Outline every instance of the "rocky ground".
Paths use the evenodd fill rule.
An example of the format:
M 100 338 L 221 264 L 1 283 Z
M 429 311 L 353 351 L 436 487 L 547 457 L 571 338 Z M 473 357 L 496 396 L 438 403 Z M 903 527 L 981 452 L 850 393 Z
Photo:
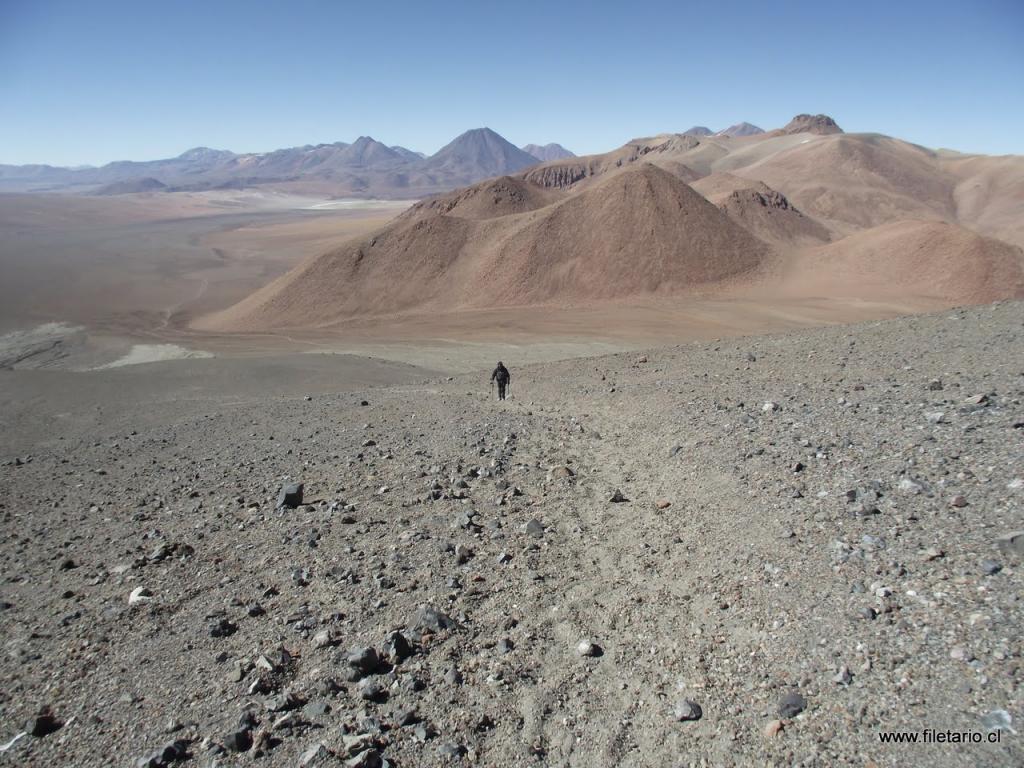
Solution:
M 946 314 L 516 368 L 510 401 L 489 400 L 485 373 L 337 393 L 139 404 L 78 419 L 4 419 L 19 450 L 0 469 L 3 662 L 0 668 L 0 765 L 576 766 L 1017 765 L 1024 763 L 1022 661 L 1024 522 L 1024 304 L 1008 303 Z M 980 744 L 882 744 L 880 734 L 928 729 L 978 735 Z

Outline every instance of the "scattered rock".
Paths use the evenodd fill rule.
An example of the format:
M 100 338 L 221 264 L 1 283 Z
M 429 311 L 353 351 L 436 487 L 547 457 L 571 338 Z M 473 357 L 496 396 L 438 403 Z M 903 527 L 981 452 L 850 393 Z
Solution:
M 282 486 L 277 497 L 277 506 L 280 508 L 296 508 L 301 505 L 303 501 L 304 483 L 290 483 Z
M 464 748 L 457 744 L 450 742 L 439 744 L 438 748 L 438 752 L 442 759 L 451 761 L 460 760 L 465 752 Z
M 765 738 L 774 738 L 781 732 L 784 730 L 784 724 L 782 720 L 777 719 L 769 722 L 765 727 L 763 731 Z
M 309 702 L 303 707 L 302 712 L 303 716 L 310 720 L 320 720 L 327 716 L 331 711 L 332 707 L 327 701 L 321 700 L 315 700 Z
M 1014 732 L 1012 725 L 1012 717 L 1005 709 L 996 709 L 990 711 L 981 717 L 981 723 L 987 732 L 1004 731 Z
M 318 768 L 323 765 L 327 765 L 334 761 L 334 756 L 323 743 L 317 743 L 308 748 L 300 757 L 299 764 L 301 768 Z
M 1002 566 L 999 562 L 989 559 L 984 559 L 981 563 L 981 567 L 983 574 L 989 576 L 997 574 L 1002 570 Z
M 414 649 L 405 635 L 398 631 L 392 631 L 385 639 L 382 645 L 383 656 L 387 661 L 393 665 L 400 663 L 414 654 Z
M 923 490 L 923 486 L 920 484 L 908 478 L 902 478 L 898 484 L 898 488 L 901 492 L 913 495 L 920 494 Z
M 597 644 L 591 640 L 585 639 L 579 642 L 576 647 L 576 652 L 579 657 L 598 657 L 603 655 L 603 649 Z
M 153 598 L 153 594 L 149 589 L 140 586 L 134 589 L 130 594 L 128 600 L 129 605 L 133 605 L 151 601 Z
M 806 706 L 806 700 L 797 692 L 793 691 L 785 695 L 780 699 L 777 709 L 779 717 L 783 719 L 789 719 L 794 717 L 804 710 Z
M 315 649 L 321 649 L 330 647 L 337 644 L 337 640 L 328 627 L 317 632 L 310 641 Z
M 290 691 L 286 691 L 267 700 L 266 705 L 267 711 L 271 713 L 281 713 L 291 711 L 299 708 L 303 706 L 303 702 L 302 698 Z
M 38 711 L 36 715 L 28 719 L 23 729 L 30 735 L 37 738 L 41 738 L 50 735 L 63 727 L 63 722 L 57 719 L 50 707 L 46 706 Z
M 846 664 L 840 667 L 837 673 L 832 679 L 833 682 L 839 685 L 846 686 L 850 685 L 853 679 L 853 676 Z
M 674 708 L 674 716 L 677 721 L 692 721 L 699 720 L 703 714 L 701 706 L 691 700 L 685 699 L 677 702 Z
M 369 749 L 345 761 L 346 768 L 383 768 L 384 762 L 381 754 L 375 749 Z
M 185 740 L 176 740 L 169 742 L 159 749 L 137 759 L 135 763 L 136 768 L 165 768 L 173 763 L 187 760 L 190 756 L 188 752 L 189 742 Z
M 252 735 L 249 729 L 245 728 L 241 728 L 228 733 L 222 740 L 223 747 L 230 752 L 244 752 L 250 749 L 253 743 Z
M 220 618 L 211 624 L 209 630 L 210 637 L 218 638 L 232 636 L 238 629 L 238 625 L 226 618 Z
M 548 470 L 547 476 L 549 480 L 562 479 L 568 479 L 574 477 L 575 475 L 574 471 L 570 468 L 566 466 L 557 466 Z
M 359 696 L 364 700 L 369 701 L 378 701 L 384 698 L 385 694 L 384 688 L 372 678 L 364 678 L 359 683 L 357 687 Z

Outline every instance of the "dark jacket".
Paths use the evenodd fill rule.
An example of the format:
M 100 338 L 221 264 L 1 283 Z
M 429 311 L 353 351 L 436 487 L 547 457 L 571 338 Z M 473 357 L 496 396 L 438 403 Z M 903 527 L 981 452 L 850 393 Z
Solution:
M 502 365 L 500 365 L 494 369 L 491 378 L 492 381 L 497 381 L 499 385 L 504 385 L 508 383 L 511 377 L 509 371 Z

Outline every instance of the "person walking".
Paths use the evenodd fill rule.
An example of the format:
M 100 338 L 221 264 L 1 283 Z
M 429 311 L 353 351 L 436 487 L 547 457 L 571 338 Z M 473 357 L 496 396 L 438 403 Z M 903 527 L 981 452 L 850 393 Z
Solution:
M 508 370 L 500 360 L 492 373 L 491 382 L 497 382 L 498 388 L 498 400 L 506 400 L 506 389 L 510 382 L 511 376 Z

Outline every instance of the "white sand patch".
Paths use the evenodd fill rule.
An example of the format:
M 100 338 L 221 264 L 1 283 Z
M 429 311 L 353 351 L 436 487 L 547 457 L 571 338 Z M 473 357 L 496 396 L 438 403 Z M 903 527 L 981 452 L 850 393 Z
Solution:
M 336 199 L 317 203 L 307 206 L 306 210 L 389 210 L 410 207 L 416 200 L 396 200 L 360 199 Z
M 94 369 L 98 370 L 156 362 L 185 359 L 211 358 L 215 355 L 201 350 L 191 350 L 176 344 L 139 344 L 132 347 L 128 354 L 112 362 Z

